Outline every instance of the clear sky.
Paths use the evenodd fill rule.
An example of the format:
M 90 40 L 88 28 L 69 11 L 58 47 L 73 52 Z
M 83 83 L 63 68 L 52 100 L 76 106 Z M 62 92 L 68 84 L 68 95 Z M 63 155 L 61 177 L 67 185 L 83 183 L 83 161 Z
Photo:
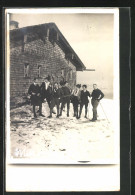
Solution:
M 77 54 L 86 67 L 86 68 L 95 69 L 95 72 L 78 72 L 77 77 L 77 82 L 79 83 L 93 85 L 91 84 L 96 83 L 102 88 L 106 88 L 112 92 L 113 88 L 113 58 L 114 36 L 114 14 L 95 14 L 89 13 L 87 14 L 12 14 L 13 19 L 19 22 L 19 27 L 29 26 L 39 24 L 45 23 L 54 22 Z

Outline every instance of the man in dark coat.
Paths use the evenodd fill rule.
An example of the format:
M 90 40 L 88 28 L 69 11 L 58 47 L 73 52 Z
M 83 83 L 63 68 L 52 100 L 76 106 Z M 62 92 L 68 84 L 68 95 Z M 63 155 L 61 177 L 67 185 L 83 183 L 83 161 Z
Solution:
M 51 80 L 50 76 L 49 76 L 44 79 L 44 83 L 43 81 L 40 87 L 41 89 L 41 96 L 42 102 L 45 98 L 46 99 L 49 107 L 50 107 L 50 88 L 49 90 L 50 82 L 50 78 Z
M 61 102 L 60 116 L 62 116 L 62 112 L 65 105 L 66 103 L 67 105 L 67 117 L 69 117 L 69 113 L 70 103 L 70 98 L 71 94 L 70 89 L 66 86 L 66 82 L 62 81 L 60 83 L 62 91 L 63 91 L 63 96 L 61 99 L 62 104 Z
M 51 96 L 50 103 L 50 116 L 49 114 L 48 118 L 52 118 L 53 109 L 56 105 L 57 109 L 57 119 L 59 116 L 59 107 L 61 99 L 61 98 L 63 95 L 63 90 L 62 92 L 61 88 L 59 88 L 57 81 L 54 85 L 54 88 Z
M 42 113 L 42 102 L 41 98 L 40 89 L 39 85 L 37 83 L 37 79 L 35 78 L 34 77 L 33 84 L 31 84 L 28 90 L 28 92 L 31 96 L 31 105 L 33 105 L 33 108 L 34 118 L 38 117 L 37 116 L 35 110 L 35 106 L 39 106 L 39 116 L 43 116 L 44 118 L 44 115 Z
M 48 77 L 45 78 L 43 83 L 42 83 L 40 87 L 41 89 L 41 95 L 42 103 L 45 98 L 47 102 L 50 109 L 50 104 L 52 96 L 53 87 L 50 82 L 51 78 L 48 74 Z M 54 110 L 51 112 L 54 114 L 56 114 Z
M 92 97 L 91 103 L 93 107 L 93 117 L 91 121 L 93 121 L 93 122 L 97 120 L 97 109 L 99 102 L 104 96 L 103 92 L 99 89 L 97 88 L 97 84 L 93 84 L 93 87 L 94 89 L 91 95 Z
M 89 102 L 88 97 L 90 97 L 90 94 L 88 90 L 87 92 L 87 85 L 84 85 L 82 86 L 83 90 L 81 91 L 80 102 L 81 100 L 80 106 L 79 119 L 81 116 L 82 111 L 84 104 L 85 106 L 85 118 L 87 118 L 87 112 L 88 104 Z

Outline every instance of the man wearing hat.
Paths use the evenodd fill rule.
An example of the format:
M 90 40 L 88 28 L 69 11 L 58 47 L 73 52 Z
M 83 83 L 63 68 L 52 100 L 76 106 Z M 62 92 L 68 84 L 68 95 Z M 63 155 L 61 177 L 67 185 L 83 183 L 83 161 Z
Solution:
M 41 98 L 40 89 L 39 85 L 37 83 L 37 79 L 35 78 L 34 77 L 33 84 L 31 84 L 28 90 L 28 92 L 31 96 L 31 105 L 33 105 L 33 108 L 34 118 L 38 117 L 37 116 L 35 110 L 35 106 L 39 106 L 39 116 L 43 116 L 44 118 L 44 115 L 42 113 L 42 102 Z
M 67 117 L 69 117 L 70 102 L 70 98 L 71 94 L 70 90 L 66 85 L 67 82 L 66 81 L 64 82 L 65 81 L 60 81 L 61 89 L 63 92 L 63 96 L 61 99 L 62 104 L 61 102 L 60 116 L 62 116 L 62 112 L 65 105 L 67 104 Z
M 53 88 L 52 94 L 50 100 L 50 116 L 49 114 L 48 118 L 52 118 L 53 109 L 56 105 L 57 109 L 57 119 L 59 116 L 59 107 L 61 99 L 62 95 L 63 97 L 63 92 L 61 88 L 59 88 L 57 81 L 54 85 L 54 90 Z
M 50 109 L 51 100 L 52 96 L 53 87 L 50 81 L 51 79 L 52 78 L 48 75 L 44 80 L 45 81 L 41 84 L 40 89 L 41 87 L 41 95 L 42 103 L 45 98 L 47 102 Z M 57 113 L 53 110 L 52 113 L 55 114 Z
M 50 85 L 50 81 L 51 79 L 49 75 L 45 78 L 44 79 L 44 83 L 43 81 L 40 87 L 41 91 L 41 96 L 42 102 L 45 98 L 46 99 L 49 107 L 50 107 L 50 90 L 49 89 Z

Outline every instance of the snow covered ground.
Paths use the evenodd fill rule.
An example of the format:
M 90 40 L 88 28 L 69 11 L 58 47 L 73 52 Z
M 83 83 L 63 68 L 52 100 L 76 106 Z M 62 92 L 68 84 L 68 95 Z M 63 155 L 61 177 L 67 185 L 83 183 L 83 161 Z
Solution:
M 49 119 L 46 117 L 49 115 L 49 111 L 47 103 L 43 103 L 43 113 L 46 118 L 40 117 L 33 119 L 32 107 L 29 105 L 24 106 L 11 110 L 10 117 L 11 124 L 10 125 L 10 133 L 8 130 L 8 136 L 10 136 L 10 145 L 7 143 L 10 148 L 10 162 L 25 163 L 36 163 L 63 164 L 67 163 L 74 164 L 79 164 L 83 163 L 87 164 L 111 164 L 119 162 L 119 127 L 117 123 L 115 102 L 110 99 L 103 99 L 98 107 L 98 120 L 94 122 L 89 121 L 92 117 L 92 108 L 90 104 L 89 111 L 89 118 L 87 119 L 84 118 L 84 109 L 82 114 L 81 119 L 77 120 L 77 119 L 73 117 L 73 112 L 72 103 L 70 106 L 70 117 L 66 118 L 66 111 L 64 112 L 62 117 L 58 118 L 53 113 L 53 118 Z

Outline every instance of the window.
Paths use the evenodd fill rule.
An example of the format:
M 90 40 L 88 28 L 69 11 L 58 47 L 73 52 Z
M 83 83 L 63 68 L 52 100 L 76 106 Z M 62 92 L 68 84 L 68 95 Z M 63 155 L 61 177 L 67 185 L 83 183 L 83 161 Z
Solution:
M 64 77 L 64 69 L 62 69 L 61 72 L 61 76 Z
M 38 65 L 38 77 L 41 77 L 41 65 Z
M 25 63 L 24 68 L 24 77 L 28 77 L 29 75 L 29 64 L 27 63 Z
M 67 70 L 66 75 L 66 81 L 70 80 L 69 79 L 69 72 Z
M 73 71 L 71 69 L 69 73 L 71 73 L 69 75 L 71 76 L 69 76 L 71 80 L 73 76 Z

